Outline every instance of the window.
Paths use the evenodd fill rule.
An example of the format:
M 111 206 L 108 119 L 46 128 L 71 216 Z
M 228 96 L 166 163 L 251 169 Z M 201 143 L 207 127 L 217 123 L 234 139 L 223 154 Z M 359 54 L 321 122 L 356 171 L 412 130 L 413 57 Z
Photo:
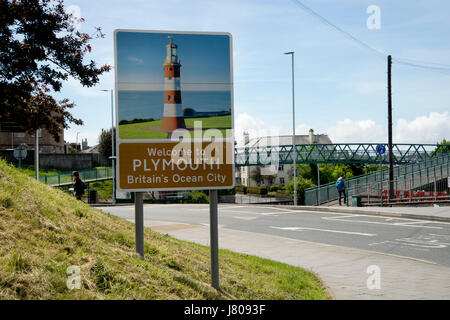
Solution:
M 168 101 L 171 101 L 171 97 L 172 96 L 168 95 Z
M 284 165 L 279 165 L 278 167 L 278 171 L 284 171 Z
M 285 184 L 285 179 L 284 178 L 280 178 L 280 184 L 283 185 Z

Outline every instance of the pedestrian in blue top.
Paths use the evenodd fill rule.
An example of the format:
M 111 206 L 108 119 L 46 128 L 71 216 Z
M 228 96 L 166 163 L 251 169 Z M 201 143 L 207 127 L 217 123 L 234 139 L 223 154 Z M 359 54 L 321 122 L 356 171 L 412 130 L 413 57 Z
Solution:
M 346 204 L 346 190 L 345 181 L 343 177 L 344 176 L 340 176 L 337 181 L 336 183 L 336 187 L 339 195 L 339 204 L 341 207 L 341 202 L 342 196 L 343 194 L 344 200 L 344 204 Z

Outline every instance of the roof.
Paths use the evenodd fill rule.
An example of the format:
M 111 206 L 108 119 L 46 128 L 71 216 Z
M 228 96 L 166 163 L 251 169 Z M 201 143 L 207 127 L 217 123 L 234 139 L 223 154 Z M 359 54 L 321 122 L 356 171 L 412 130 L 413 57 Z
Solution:
M 261 147 L 279 145 L 292 145 L 292 135 L 285 135 L 281 136 L 273 136 L 261 137 L 250 139 L 248 143 L 244 145 L 240 145 L 237 147 L 254 147 L 258 146 Z M 333 144 L 327 134 L 319 134 L 314 136 L 314 144 Z M 309 135 L 295 135 L 295 145 L 304 144 L 310 144 L 310 139 Z

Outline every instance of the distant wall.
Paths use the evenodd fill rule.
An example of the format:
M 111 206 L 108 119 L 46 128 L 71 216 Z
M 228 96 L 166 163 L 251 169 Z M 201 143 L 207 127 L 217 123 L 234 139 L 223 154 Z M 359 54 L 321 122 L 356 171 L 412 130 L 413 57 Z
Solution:
M 101 154 L 95 153 L 88 153 L 86 154 L 40 154 L 39 161 L 39 167 L 42 169 L 50 169 L 65 170 L 69 171 L 74 170 L 82 170 L 91 169 L 98 166 L 111 166 L 111 160 L 104 158 Z M 13 157 L 13 150 L 0 150 L 0 157 L 11 163 L 17 164 L 18 160 Z M 34 165 L 34 150 L 28 150 L 27 154 L 27 158 L 22 161 L 22 164 Z

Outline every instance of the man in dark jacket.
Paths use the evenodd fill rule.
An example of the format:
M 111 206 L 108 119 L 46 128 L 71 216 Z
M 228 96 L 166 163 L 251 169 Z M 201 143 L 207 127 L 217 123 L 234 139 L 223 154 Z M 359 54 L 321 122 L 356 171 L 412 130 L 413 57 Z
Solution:
M 74 178 L 74 189 L 75 195 L 78 200 L 81 200 L 83 194 L 84 194 L 86 187 L 87 189 L 86 185 L 80 178 L 78 171 L 73 171 L 72 175 Z
M 346 190 L 345 181 L 343 177 L 344 176 L 340 176 L 337 181 L 336 183 L 336 187 L 339 195 L 339 204 L 341 207 L 341 202 L 342 194 L 344 197 L 344 204 L 346 204 Z

